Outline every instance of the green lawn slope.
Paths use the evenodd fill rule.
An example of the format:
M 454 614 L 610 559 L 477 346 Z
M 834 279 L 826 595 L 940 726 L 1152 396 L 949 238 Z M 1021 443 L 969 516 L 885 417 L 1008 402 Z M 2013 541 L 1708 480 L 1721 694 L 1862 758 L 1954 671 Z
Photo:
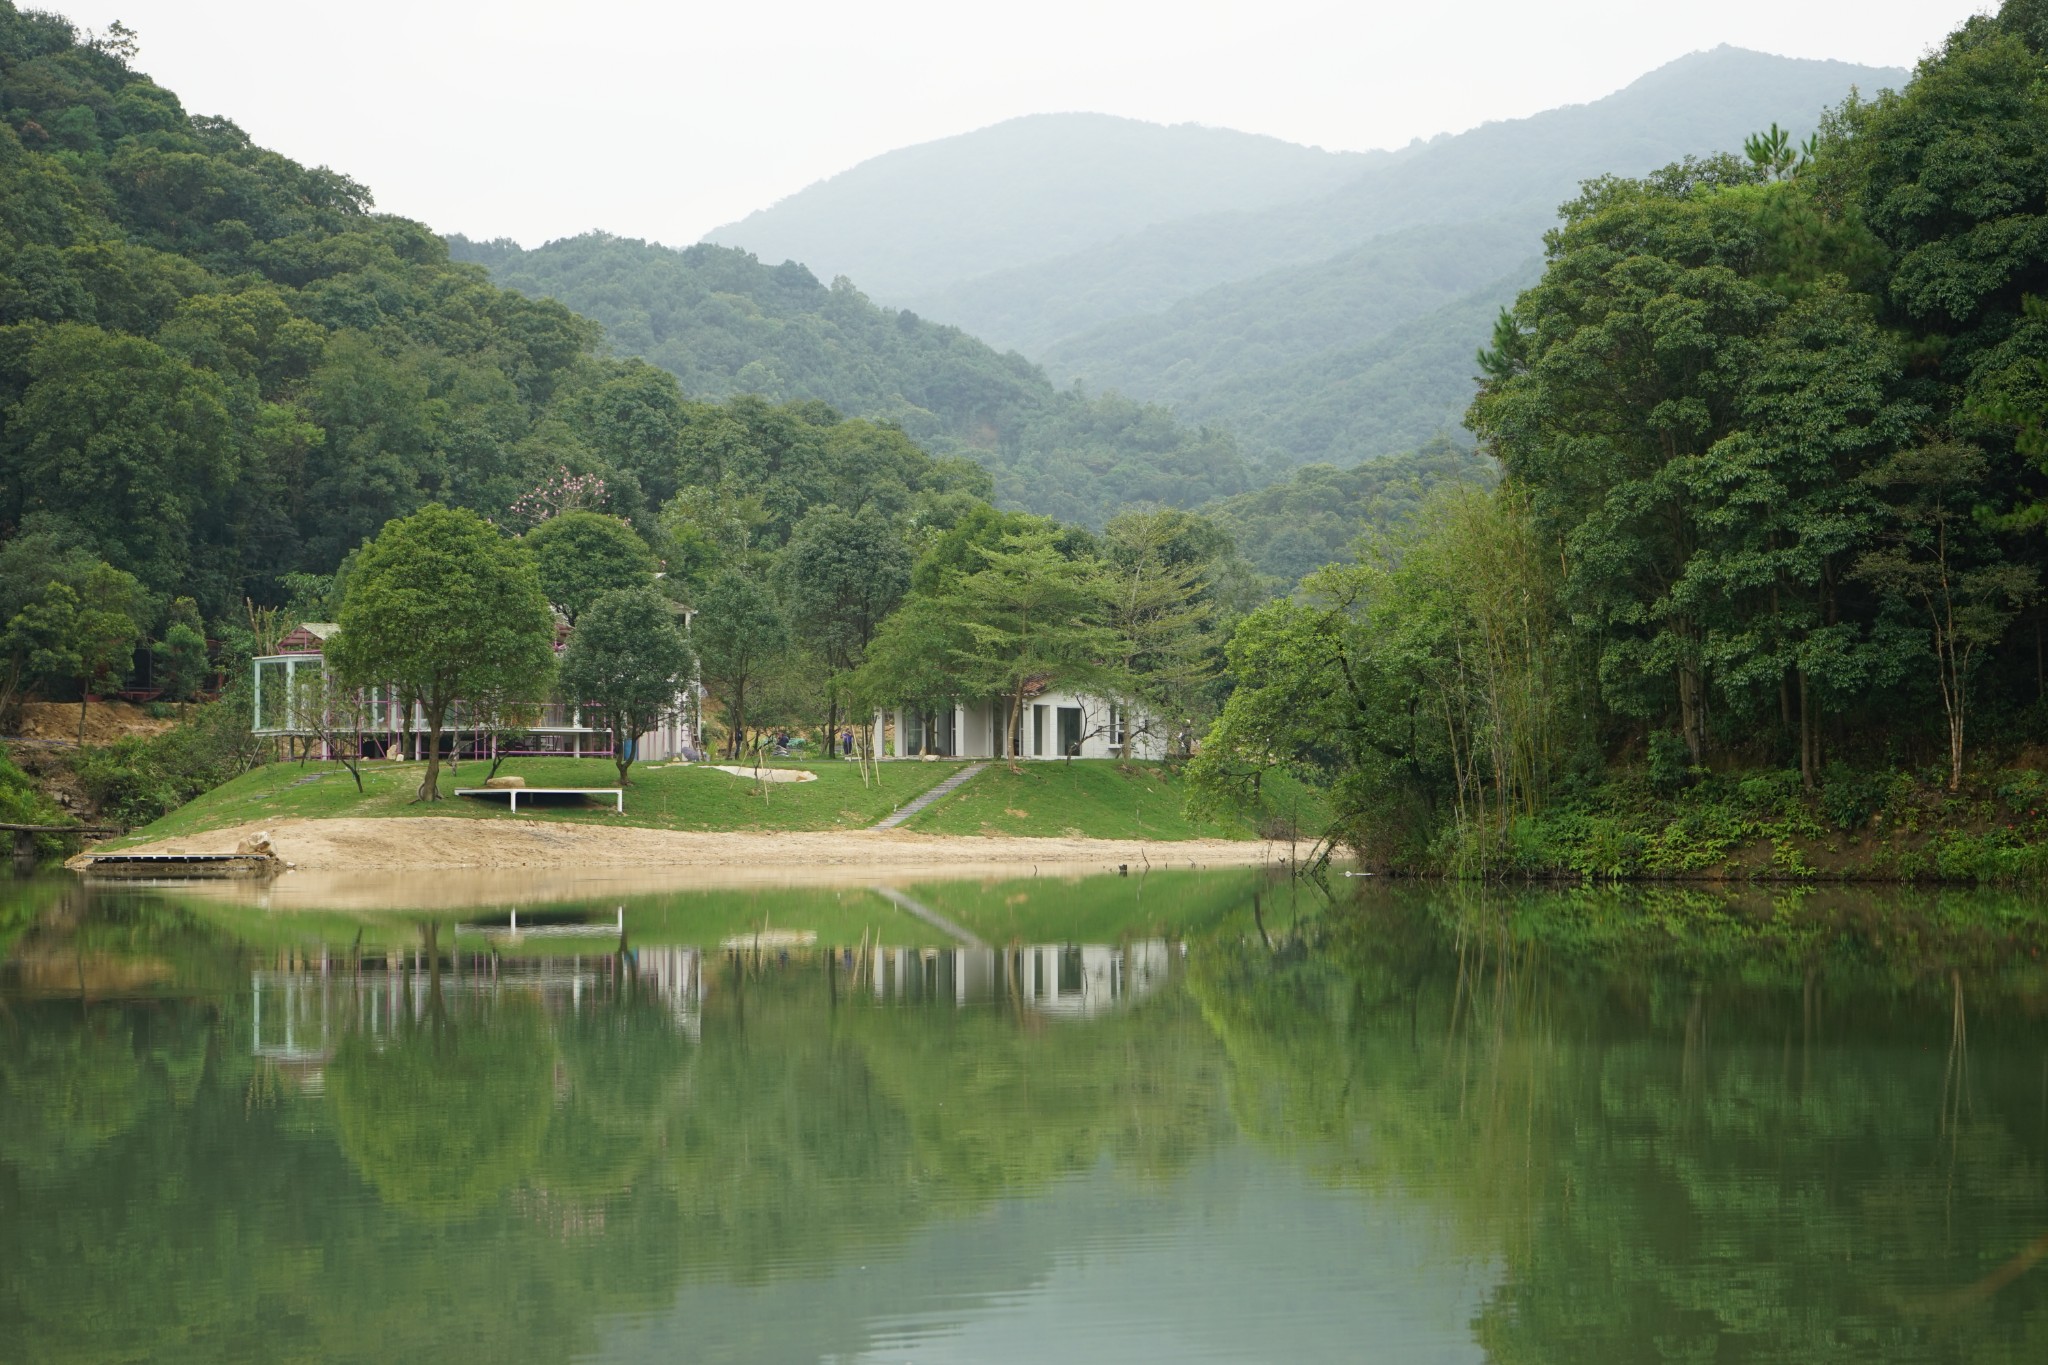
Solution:
M 779 768 L 803 767 L 817 774 L 815 782 L 763 784 L 704 766 L 666 765 L 635 766 L 622 815 L 606 804 L 571 801 L 528 806 L 526 797 L 516 818 L 502 798 L 453 798 L 456 788 L 482 785 L 487 767 L 465 763 L 458 773 L 443 769 L 441 791 L 450 798 L 430 806 L 413 800 L 423 770 L 419 763 L 373 763 L 364 765 L 362 794 L 340 764 L 273 763 L 242 775 L 107 846 L 115 848 L 265 820 L 436 815 L 484 820 L 543 819 L 592 824 L 698 831 L 821 831 L 863 829 L 957 771 L 958 763 L 883 764 L 865 786 L 858 765 L 843 761 L 817 764 L 774 764 Z M 617 785 L 616 769 L 605 759 L 508 760 L 500 774 L 521 776 L 530 787 L 600 787 Z
M 1069 762 L 994 763 L 958 790 L 907 822 L 904 829 L 934 834 L 1135 839 L 1174 841 L 1194 839 L 1256 839 L 1277 832 L 1290 820 L 1310 839 L 1322 823 L 1322 804 L 1306 789 L 1282 779 L 1268 783 L 1265 808 L 1246 817 L 1190 818 L 1184 809 L 1188 792 L 1179 777 L 1162 763 L 1076 760 Z

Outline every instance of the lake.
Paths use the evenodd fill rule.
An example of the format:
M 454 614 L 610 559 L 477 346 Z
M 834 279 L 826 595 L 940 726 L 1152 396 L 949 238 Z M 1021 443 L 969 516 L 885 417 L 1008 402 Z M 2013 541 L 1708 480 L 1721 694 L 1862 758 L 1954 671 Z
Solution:
M 1466 1362 L 2048 1361 L 2048 916 L 2039 897 L 2004 893 L 1605 891 L 1519 893 L 1339 880 L 1327 891 L 1244 871 L 1120 877 L 617 894 L 546 903 L 495 890 L 466 907 L 441 884 L 434 907 L 280 904 L 250 887 L 89 889 L 65 878 L 0 884 L 0 1361 Z

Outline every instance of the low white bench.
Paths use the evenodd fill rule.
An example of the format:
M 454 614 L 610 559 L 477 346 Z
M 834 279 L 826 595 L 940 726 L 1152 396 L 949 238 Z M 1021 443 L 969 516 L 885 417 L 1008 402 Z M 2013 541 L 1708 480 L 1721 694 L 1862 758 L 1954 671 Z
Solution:
M 623 813 L 623 787 L 590 788 L 486 787 L 482 788 L 456 789 L 455 796 L 506 796 L 510 798 L 510 808 L 513 813 L 517 812 L 519 795 L 555 795 L 594 796 L 609 795 L 615 798 L 617 812 Z

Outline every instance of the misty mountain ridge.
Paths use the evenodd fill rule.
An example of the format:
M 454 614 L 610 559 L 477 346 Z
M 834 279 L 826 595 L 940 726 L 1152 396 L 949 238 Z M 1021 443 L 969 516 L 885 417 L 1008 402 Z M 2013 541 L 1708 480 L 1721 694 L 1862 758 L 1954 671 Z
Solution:
M 1264 207 L 1249 206 L 1162 223 L 1077 252 L 1055 255 L 950 284 L 939 281 L 890 300 L 1036 358 L 1053 357 L 1059 344 L 1102 323 L 1163 309 L 1207 288 L 1329 258 L 1385 233 L 1430 224 L 1501 218 L 1520 222 L 1531 234 L 1531 249 L 1582 180 L 1605 174 L 1641 175 L 1685 156 L 1739 150 L 1745 136 L 1775 121 L 1803 138 L 1847 94 L 1903 84 L 1905 70 L 1775 56 L 1724 46 L 1668 62 L 1610 96 L 1434 139 L 1366 168 L 1324 196 Z
M 996 472 L 999 495 L 1014 504 L 1097 523 L 1119 503 L 1140 498 L 1185 504 L 1278 478 L 1307 463 L 1345 466 L 1454 436 L 1474 387 L 1474 357 L 1499 309 L 1540 274 L 1543 233 L 1587 177 L 1644 173 L 1683 157 L 1738 149 L 1748 134 L 1775 122 L 1801 136 L 1850 92 L 1903 84 L 1906 72 L 1719 48 L 1677 59 L 1602 99 L 1434 138 L 1391 154 L 1335 154 L 1244 134 L 1091 115 L 1034 116 L 874 158 L 713 235 L 744 241 L 751 251 L 702 244 L 680 252 L 592 233 L 525 253 L 507 244 L 456 243 L 456 256 L 489 265 L 500 284 L 557 298 L 606 325 L 614 347 L 670 369 L 692 394 L 820 398 L 848 413 L 894 420 L 936 450 L 973 456 Z
M 799 260 L 824 280 L 845 274 L 874 296 L 893 303 L 975 275 L 1086 249 L 1156 224 L 1225 209 L 1275 206 L 1328 193 L 1373 164 L 1396 161 L 1400 153 L 1330 152 L 1268 136 L 1193 124 L 1165 125 L 1097 113 L 1056 113 L 1017 117 L 971 132 L 903 148 L 874 157 L 708 234 L 703 241 L 746 249 L 765 261 Z

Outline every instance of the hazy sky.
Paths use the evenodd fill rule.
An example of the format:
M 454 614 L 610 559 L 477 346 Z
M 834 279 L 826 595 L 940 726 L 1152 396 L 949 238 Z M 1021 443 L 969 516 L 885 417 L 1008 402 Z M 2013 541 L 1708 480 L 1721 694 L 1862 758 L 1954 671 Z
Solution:
M 528 244 L 593 228 L 679 244 L 877 153 L 1034 112 L 1093 110 L 1162 122 L 1197 121 L 1346 150 L 1380 147 L 1602 96 L 1677 55 L 1725 43 L 1789 55 L 1908 67 L 1981 2 L 1970 0 L 1722 0 L 1710 5 L 1667 5 L 1638 0 L 1441 0 L 1388 4 L 1381 0 L 1047 0 L 1003 6 L 959 0 L 758 0 L 748 3 L 357 0 L 308 6 L 269 0 L 25 0 L 95 29 L 119 18 L 140 33 L 139 67 L 182 96 L 189 111 L 232 116 L 261 144 L 368 182 L 382 208 L 475 236 L 512 236 Z

